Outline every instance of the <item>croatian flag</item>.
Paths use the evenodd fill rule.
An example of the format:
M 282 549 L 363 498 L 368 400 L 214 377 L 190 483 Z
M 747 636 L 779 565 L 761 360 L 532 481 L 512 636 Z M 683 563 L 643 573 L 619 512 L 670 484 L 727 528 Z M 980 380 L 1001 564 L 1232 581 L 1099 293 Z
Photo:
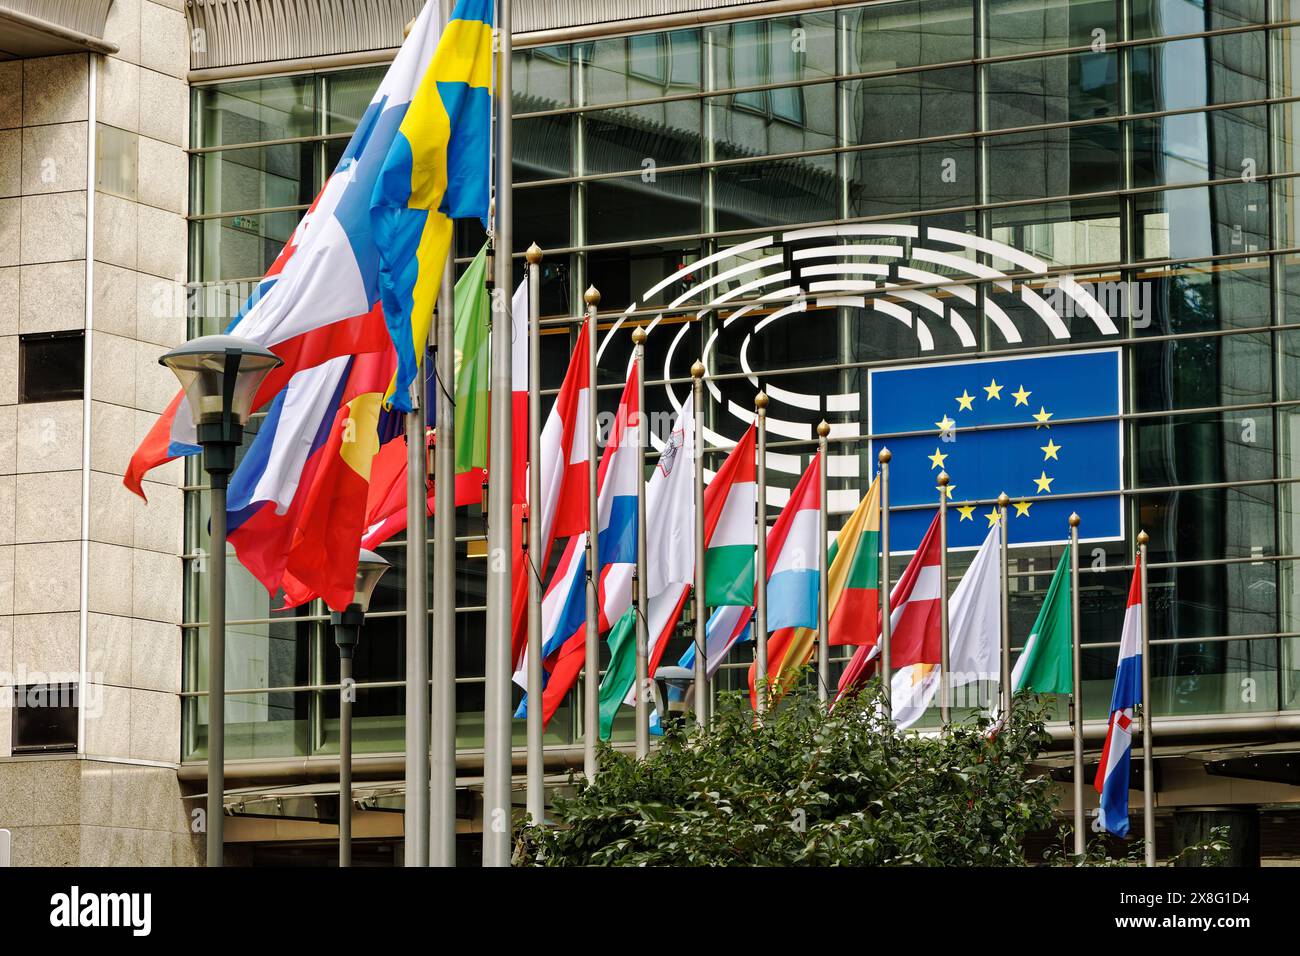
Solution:
M 1128 802 L 1133 717 L 1135 706 L 1141 702 L 1142 643 L 1141 638 L 1142 614 L 1140 555 L 1135 564 L 1123 626 L 1108 729 L 1094 785 L 1101 796 L 1099 825 L 1117 837 L 1124 837 L 1129 833 Z

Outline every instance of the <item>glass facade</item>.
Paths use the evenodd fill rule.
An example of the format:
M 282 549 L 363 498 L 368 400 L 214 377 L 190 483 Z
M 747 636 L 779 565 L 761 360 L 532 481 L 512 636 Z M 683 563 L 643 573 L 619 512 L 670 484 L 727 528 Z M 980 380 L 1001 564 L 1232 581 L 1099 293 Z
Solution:
M 705 353 L 718 391 L 705 419 L 725 441 L 744 428 L 728 406 L 750 407 L 758 379 L 773 392 L 854 395 L 840 407 L 792 409 L 793 433 L 773 436 L 773 483 L 791 487 L 813 451 L 811 425 L 824 416 L 856 437 L 837 441 L 835 528 L 869 481 L 867 371 L 896 362 L 987 355 L 1007 348 L 995 311 L 1019 328 L 1022 348 L 1052 352 L 1093 340 L 1122 348 L 1125 539 L 1086 545 L 1083 555 L 1084 710 L 1091 717 L 1107 711 L 1136 528 L 1149 532 L 1154 712 L 1164 716 L 1300 709 L 1300 502 L 1293 502 L 1300 425 L 1300 239 L 1296 238 L 1300 67 L 1300 10 L 1288 0 L 982 0 L 901 0 L 515 51 L 515 256 L 534 241 L 543 248 L 543 388 L 558 388 L 584 287 L 596 284 L 612 317 L 630 307 L 648 318 L 738 260 L 709 258 L 735 249 L 752 261 L 780 251 L 743 245 L 789 227 L 859 222 L 943 229 L 1009 246 L 1046 264 L 1037 273 L 989 248 L 965 253 L 972 266 L 1014 274 L 1028 289 L 1051 290 L 1063 274 L 1089 284 L 1118 329 L 1108 336 L 1065 309 L 1063 341 L 997 282 L 965 281 L 979 314 L 968 338 L 939 322 L 925 351 L 911 328 L 845 305 L 810 308 L 797 321 L 758 326 L 774 309 L 762 304 L 726 326 L 717 310 L 668 311 L 647 345 L 649 411 L 669 410 L 665 379 L 682 391 L 691 362 Z M 195 86 L 191 184 L 192 334 L 219 331 L 270 263 L 338 157 L 383 71 L 370 68 Z M 336 748 L 335 656 L 323 607 L 286 612 L 230 558 L 229 757 L 329 754 Z M 394 566 L 376 596 L 356 664 L 358 750 L 398 751 L 402 748 L 404 543 L 398 538 L 383 549 Z M 472 506 L 457 518 L 459 741 L 469 748 L 482 739 L 483 516 Z M 184 757 L 195 760 L 205 748 L 206 492 L 193 465 L 188 499 Z M 1023 643 L 1061 552 L 1054 546 L 1013 548 L 1012 642 Z M 613 336 L 601 363 L 602 406 L 614 407 L 631 344 L 625 330 Z M 576 739 L 581 710 L 573 696 L 548 729 L 551 743 Z M 884 240 L 934 277 L 959 274 L 901 240 Z M 750 651 L 740 646 L 718 686 L 743 687 Z M 456 252 L 463 262 L 483 241 L 481 227 L 459 227 Z M 894 249 L 854 259 L 865 266 L 899 258 Z M 962 551 L 951 558 L 954 582 L 971 557 Z M 739 290 L 741 279 L 720 278 L 716 291 Z M 651 296 L 645 292 L 680 270 L 679 278 Z

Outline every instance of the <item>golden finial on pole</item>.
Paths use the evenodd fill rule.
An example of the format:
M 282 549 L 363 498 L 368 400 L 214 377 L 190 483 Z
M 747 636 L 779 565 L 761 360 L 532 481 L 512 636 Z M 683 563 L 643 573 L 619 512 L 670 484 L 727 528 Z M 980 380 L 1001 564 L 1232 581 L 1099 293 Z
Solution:
M 1005 509 L 1010 503 L 1010 499 L 1005 491 L 998 496 L 997 503 L 999 507 Z
M 817 425 L 817 433 L 819 437 L 826 438 L 830 432 L 830 425 L 824 420 Z
M 754 404 L 756 409 L 762 411 L 766 409 L 768 405 L 768 396 L 764 391 L 760 391 L 755 395 Z
M 691 376 L 696 379 L 702 378 L 706 372 L 706 367 L 700 360 L 696 360 L 693 364 L 690 371 Z
M 408 37 L 413 29 L 417 18 L 413 16 L 405 25 L 403 29 L 403 35 L 404 39 Z
M 878 461 L 883 464 L 888 464 L 892 459 L 892 452 L 887 448 L 882 448 L 878 455 Z
M 941 471 L 937 478 L 938 487 L 946 487 L 949 483 L 950 479 L 946 471 Z
M 1148 534 L 1144 531 L 1140 531 L 1137 537 L 1137 544 L 1140 546 L 1144 546 L 1148 544 L 1149 540 Z
M 1080 516 L 1076 513 L 1071 513 L 1068 520 L 1070 527 L 1075 528 L 1079 526 L 1081 521 Z
M 588 306 L 594 307 L 599 305 L 602 296 L 596 287 L 593 285 L 588 287 L 584 295 L 584 300 Z
M 542 261 L 543 255 L 541 248 L 534 242 L 527 249 L 525 255 L 527 261 L 531 264 L 537 264 Z
M 632 336 L 635 345 L 643 345 L 648 337 L 644 328 L 638 325 L 633 331 Z

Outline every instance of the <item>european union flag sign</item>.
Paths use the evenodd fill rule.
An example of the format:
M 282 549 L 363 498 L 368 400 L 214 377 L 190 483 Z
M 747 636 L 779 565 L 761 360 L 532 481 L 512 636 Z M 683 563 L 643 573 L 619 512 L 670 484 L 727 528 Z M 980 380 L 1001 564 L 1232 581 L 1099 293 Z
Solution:
M 1080 537 L 1096 541 L 1123 537 L 1121 486 L 1121 426 L 1117 417 L 1104 421 L 1061 424 L 1072 419 L 1118 416 L 1120 408 L 1120 350 L 1104 349 L 1048 355 L 965 361 L 872 370 L 869 376 L 869 428 L 872 435 L 924 434 L 874 439 L 871 460 L 882 446 L 890 449 L 891 550 L 915 551 L 936 509 L 893 511 L 900 506 L 937 503 L 936 479 L 941 470 L 949 475 L 948 547 L 979 547 L 996 517 L 996 507 L 972 502 L 996 499 L 1003 490 L 1010 496 L 1009 540 L 1011 544 L 1055 544 L 1069 540 L 1068 517 L 1073 510 L 1081 516 Z M 1108 493 L 1079 499 L 1070 495 Z

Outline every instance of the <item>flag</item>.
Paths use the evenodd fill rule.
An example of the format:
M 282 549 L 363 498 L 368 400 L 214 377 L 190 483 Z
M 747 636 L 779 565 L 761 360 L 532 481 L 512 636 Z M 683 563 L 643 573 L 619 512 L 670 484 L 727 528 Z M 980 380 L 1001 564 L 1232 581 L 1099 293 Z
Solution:
M 586 542 L 586 535 L 577 535 L 569 538 L 563 547 L 557 568 L 544 592 L 542 600 L 542 634 L 554 633 L 556 618 L 576 594 L 581 599 L 585 582 L 585 562 L 582 557 Z M 517 659 L 513 681 L 527 691 L 528 686 L 526 653 Z M 514 715 L 518 720 L 526 716 L 529 700 L 526 692 Z M 543 672 L 543 687 L 548 681 L 548 673 L 544 665 Z
M 913 664 L 938 664 L 940 660 L 940 555 L 937 512 L 919 547 L 891 592 L 891 667 L 903 668 Z M 860 646 L 840 678 L 837 697 L 841 697 L 852 688 L 864 683 L 874 667 L 874 661 L 879 652 L 877 631 L 870 644 Z
M 993 500 L 1006 491 L 1015 507 L 1007 531 L 1011 544 L 1064 544 L 1069 513 L 1078 511 L 1088 532 L 1098 540 L 1123 538 L 1120 401 L 1120 350 L 1109 348 L 1056 354 L 962 361 L 870 370 L 868 432 L 890 436 L 892 489 L 891 545 L 904 552 L 915 548 L 936 508 L 935 477 L 942 470 L 950 476 L 950 511 L 956 513 L 947 532 L 950 549 L 978 547 L 996 510 L 975 508 L 975 500 Z M 1062 425 L 1073 418 L 1093 420 Z
M 752 605 L 754 598 L 755 519 L 757 496 L 755 457 L 756 429 L 751 426 L 730 453 L 708 487 L 710 493 L 705 503 L 705 606 Z
M 733 605 L 725 605 L 714 609 L 706 623 L 705 644 L 706 674 L 712 678 L 734 645 L 752 640 L 752 626 L 753 608 Z M 691 643 L 679 660 L 679 666 L 689 669 L 694 668 L 695 644 Z
M 693 396 L 688 395 L 646 487 L 647 536 L 645 577 L 649 675 L 653 674 L 680 616 L 694 575 L 695 480 Z M 635 704 L 635 608 L 629 608 L 618 620 L 608 638 L 612 657 L 600 687 L 601 733 L 607 739 L 620 703 Z M 628 572 L 622 564 L 609 572 L 609 578 Z
M 815 647 L 816 629 L 807 627 L 786 627 L 771 633 L 768 644 L 768 668 L 770 687 L 770 705 L 774 705 L 791 687 L 800 669 L 810 661 Z M 756 679 L 757 661 L 751 663 L 748 674 L 748 679 L 751 707 L 757 709 Z
M 521 281 L 512 298 L 511 309 L 512 341 L 512 465 L 513 504 L 525 506 L 527 499 L 527 480 L 529 429 L 529 376 L 530 372 L 529 325 L 530 318 L 528 280 Z
M 487 226 L 489 194 L 493 0 L 458 0 L 445 27 L 440 28 L 439 5 L 431 0 L 424 7 L 362 120 L 386 132 L 383 163 L 366 206 L 374 236 L 383 312 L 397 355 L 397 371 L 386 398 L 399 410 L 410 411 L 409 388 L 418 375 L 449 249 L 454 218 L 478 218 Z
M 839 532 L 831 548 L 828 562 L 829 646 L 869 644 L 879 626 L 880 503 L 879 475 Z
M 455 406 L 455 469 L 458 475 L 476 469 L 486 469 L 488 461 L 489 385 L 490 374 L 489 351 L 490 310 L 486 281 L 487 244 L 485 243 L 456 283 L 454 292 Z
M 394 358 L 391 352 L 367 352 L 352 358 L 338 358 L 296 377 L 274 402 L 255 439 L 232 476 L 227 503 L 228 538 L 239 560 L 272 594 L 283 587 L 290 607 L 320 595 L 332 609 L 343 610 L 353 599 L 358 546 L 363 533 L 372 461 L 378 449 L 382 395 L 392 374 Z
M 528 465 L 539 469 L 540 501 L 526 505 L 530 521 L 538 521 L 542 554 L 531 556 L 532 569 L 512 575 L 512 607 L 514 621 L 512 655 L 517 670 L 522 672 L 527 641 L 526 614 L 529 587 L 527 574 L 544 575 L 548 570 L 553 539 L 567 538 L 584 533 L 587 526 L 588 493 L 587 470 L 590 453 L 588 449 L 587 406 L 592 397 L 588 386 L 589 340 L 589 323 L 582 323 L 572 356 L 559 392 L 547 418 L 540 440 L 540 461 Z M 518 572 L 525 568 L 524 555 L 516 548 L 515 567 Z
M 1110 718 L 1094 784 L 1101 797 L 1098 823 L 1114 836 L 1124 837 L 1129 833 L 1128 802 L 1133 715 L 1135 707 L 1142 702 L 1141 672 L 1142 668 L 1142 601 L 1140 555 L 1135 563 L 1123 624 L 1116 675 L 1113 689 Z M 1152 781 L 1145 781 L 1145 786 L 1152 786 Z
M 820 554 L 825 550 L 825 541 L 820 539 L 820 477 L 821 455 L 819 451 L 812 459 L 767 536 L 767 625 L 769 633 L 784 628 L 802 627 L 813 628 L 817 627 L 820 581 Z
M 988 529 L 984 542 L 954 591 L 949 602 L 949 690 L 979 682 L 997 682 L 1000 678 L 1001 612 L 1000 527 L 996 524 Z M 893 720 L 900 729 L 907 728 L 920 719 L 932 703 L 940 685 L 940 670 L 932 664 L 920 663 L 903 667 L 893 675 L 891 683 L 891 703 Z
M 408 467 L 407 444 L 404 440 L 385 443 L 374 457 L 365 512 L 366 516 L 361 548 L 372 550 L 406 529 L 408 520 L 406 480 Z M 459 507 L 481 501 L 485 471 L 476 470 L 456 475 L 454 485 L 455 505 Z M 428 480 L 426 515 L 433 516 L 435 505 L 435 489 L 432 480 Z M 432 449 L 435 441 L 433 429 L 426 431 L 426 456 Z
M 1070 573 L 1071 553 L 1068 545 L 1061 557 L 1025 646 L 1013 669 L 1011 680 L 1013 691 L 1031 690 L 1037 693 L 1071 694 L 1073 690 L 1073 649 L 1071 581 Z

